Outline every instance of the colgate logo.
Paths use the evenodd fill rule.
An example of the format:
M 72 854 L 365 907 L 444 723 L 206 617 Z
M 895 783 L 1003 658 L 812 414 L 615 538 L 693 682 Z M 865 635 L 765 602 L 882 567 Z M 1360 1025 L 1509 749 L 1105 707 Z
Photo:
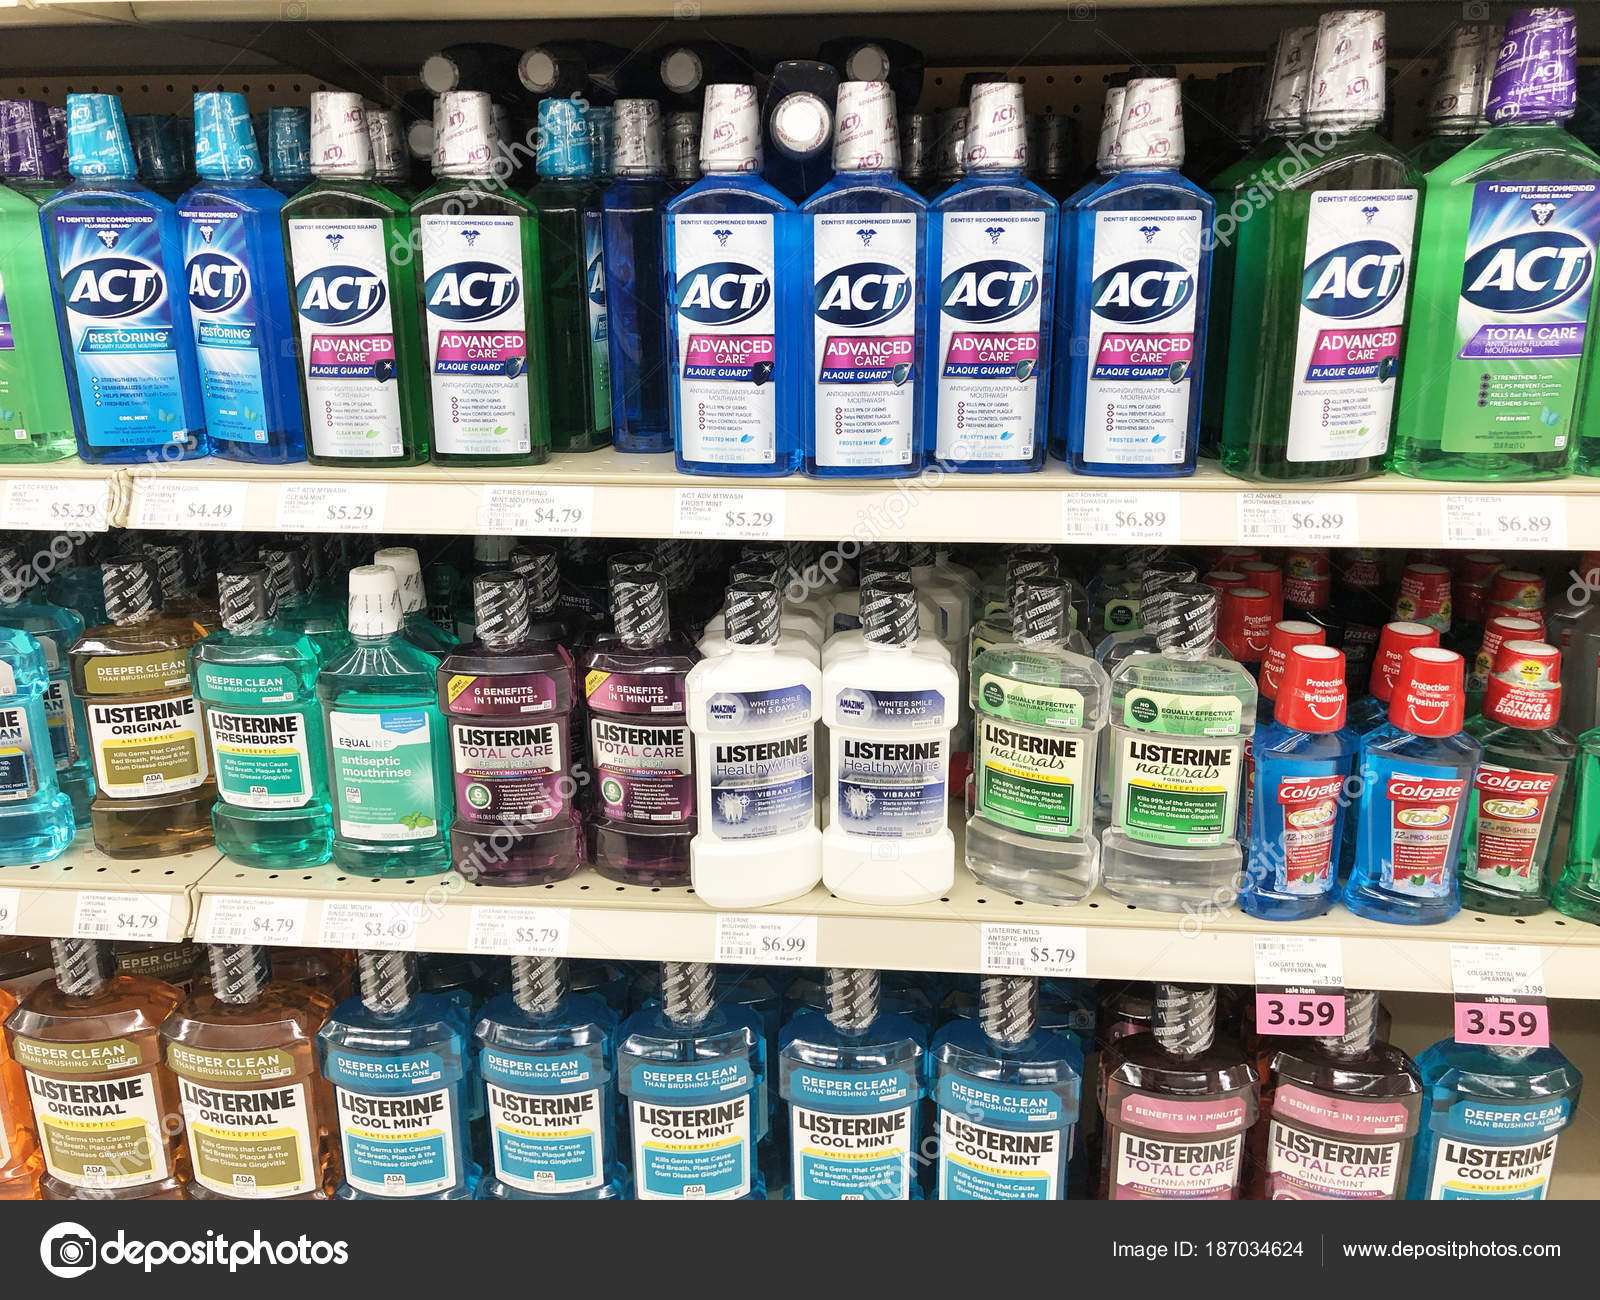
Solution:
M 1475 785 L 1479 791 L 1499 795 L 1548 795 L 1553 791 L 1556 781 L 1556 776 L 1488 768 L 1482 768 L 1477 774 Z
M 1433 784 L 1406 777 L 1395 777 L 1390 779 L 1386 791 L 1388 799 L 1397 802 L 1426 802 L 1438 800 L 1455 801 L 1461 797 L 1466 787 L 1465 780 Z
M 1283 804 L 1306 802 L 1333 798 L 1340 790 L 1343 784 L 1343 777 L 1336 775 L 1319 778 L 1297 778 L 1284 780 L 1279 786 L 1278 801 Z

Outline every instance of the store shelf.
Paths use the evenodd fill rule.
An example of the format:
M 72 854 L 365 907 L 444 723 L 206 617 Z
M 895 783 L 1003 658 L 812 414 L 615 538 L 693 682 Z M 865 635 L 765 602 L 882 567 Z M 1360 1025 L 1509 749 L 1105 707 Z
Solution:
M 98 937 L 176 943 L 192 934 L 192 892 L 201 878 L 217 864 L 219 855 L 212 848 L 171 857 L 128 862 L 111 859 L 89 845 L 86 833 L 64 855 L 46 864 L 27 866 L 0 866 L 0 933 L 40 937 Z
M 0 528 L 54 532 L 103 532 L 126 511 L 125 495 L 130 485 L 127 476 L 113 467 L 88 464 L 74 458 L 48 463 L 9 467 L 0 478 Z

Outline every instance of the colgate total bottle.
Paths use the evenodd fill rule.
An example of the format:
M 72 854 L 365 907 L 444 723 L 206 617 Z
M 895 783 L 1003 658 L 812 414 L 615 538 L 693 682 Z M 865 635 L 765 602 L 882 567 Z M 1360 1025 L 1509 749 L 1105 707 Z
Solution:
M 1413 647 L 1438 647 L 1440 637 L 1437 629 L 1418 622 L 1394 621 L 1383 625 L 1378 638 L 1377 650 L 1373 658 L 1368 695 L 1350 702 L 1348 724 L 1360 734 L 1367 735 L 1386 723 L 1396 684 L 1407 653 Z

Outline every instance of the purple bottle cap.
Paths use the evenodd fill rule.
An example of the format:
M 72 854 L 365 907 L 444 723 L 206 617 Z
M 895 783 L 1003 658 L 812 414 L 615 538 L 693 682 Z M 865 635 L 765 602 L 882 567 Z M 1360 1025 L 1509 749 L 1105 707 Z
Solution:
M 1182 164 L 1185 148 L 1179 81 L 1174 78 L 1137 78 L 1128 82 L 1116 148 L 1122 166 L 1133 168 L 1172 168 Z
M 1385 16 L 1380 10 L 1344 10 L 1325 13 L 1319 20 L 1316 50 L 1306 103 L 1305 120 L 1306 129 L 1349 130 L 1375 124 L 1383 118 L 1386 94 L 1386 61 Z
M 46 104 L 31 100 L 0 100 L 0 174 L 8 178 L 47 179 L 57 176 L 65 170 L 66 155 L 64 138 L 58 138 Z
M 1027 149 L 1023 86 L 1019 83 L 1003 81 L 977 83 L 971 90 L 964 164 L 967 172 L 1022 169 L 1027 162 Z
M 1486 116 L 1492 125 L 1514 122 L 1563 122 L 1573 115 L 1576 105 L 1576 32 L 1573 11 L 1564 8 L 1544 7 L 1517 11 L 1506 25 L 1488 97 Z

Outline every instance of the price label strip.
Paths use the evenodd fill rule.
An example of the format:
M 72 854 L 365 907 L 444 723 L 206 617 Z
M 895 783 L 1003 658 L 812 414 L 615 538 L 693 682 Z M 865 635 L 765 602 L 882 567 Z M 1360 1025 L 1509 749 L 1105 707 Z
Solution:
M 1062 539 L 1067 542 L 1110 542 L 1137 544 L 1178 544 L 1182 539 L 1181 501 L 1177 493 L 1149 491 L 1123 492 L 1067 490 L 1062 493 Z
M 980 934 L 982 974 L 1017 975 L 1063 978 L 1087 978 L 1087 931 L 1081 927 L 983 923 Z
M 817 916 L 756 915 L 719 912 L 717 917 L 715 961 L 719 963 L 801 966 L 821 965 L 816 956 L 818 925 Z
M 237 480 L 181 479 L 162 475 L 159 470 L 152 475 L 136 482 L 130 526 L 137 528 L 191 530 L 238 530 L 244 525 L 248 485 Z
M 76 895 L 72 935 L 81 938 L 162 942 L 167 940 L 174 898 L 167 895 L 83 891 Z
M 87 532 L 105 531 L 108 526 L 108 485 L 104 479 L 64 479 L 55 480 L 21 479 L 6 480 L 4 498 L 0 505 L 0 517 L 8 528 L 23 530 L 77 529 Z
M 571 911 L 563 908 L 543 908 L 489 905 L 473 905 L 470 914 L 468 946 L 470 952 L 478 954 L 563 957 L 567 954 L 571 924 Z
M 1341 943 L 1338 937 L 1274 935 L 1254 937 L 1254 965 L 1256 989 L 1256 1021 L 1259 1034 L 1277 1036 L 1337 1036 L 1345 1033 L 1346 1005 Z
M 676 489 L 675 494 L 674 536 L 680 538 L 782 540 L 785 536 L 787 492 L 777 490 Z
M 20 890 L 16 888 L 0 888 L 0 934 L 15 935 L 18 931 L 18 919 L 20 912 Z
M 1550 1031 L 1541 949 L 1528 945 L 1451 943 L 1451 960 L 1454 995 L 1454 1037 L 1457 1043 L 1496 1046 L 1549 1047 Z
M 303 898 L 230 895 L 210 895 L 205 899 L 199 938 L 202 942 L 286 946 L 300 946 L 306 943 L 308 900 Z
M 593 530 L 594 490 L 592 486 L 555 487 L 511 484 L 492 484 L 484 486 L 479 509 L 478 527 L 481 533 L 520 536 L 591 536 Z
M 1486 544 L 1534 549 L 1566 549 L 1568 535 L 1567 502 L 1564 497 L 1553 495 L 1481 495 L 1447 494 L 1441 498 L 1444 539 L 1448 546 L 1467 547 Z
M 1359 500 L 1356 495 L 1345 493 L 1305 493 L 1243 492 L 1237 498 L 1237 521 L 1240 540 L 1246 543 L 1350 546 L 1357 544 Z
M 323 904 L 318 946 L 357 949 L 415 950 L 422 906 L 421 902 L 378 902 L 363 900 L 331 900 Z
M 284 483 L 279 492 L 276 526 L 281 531 L 349 532 L 379 533 L 383 531 L 388 497 L 388 485 L 379 483 L 301 483 Z

